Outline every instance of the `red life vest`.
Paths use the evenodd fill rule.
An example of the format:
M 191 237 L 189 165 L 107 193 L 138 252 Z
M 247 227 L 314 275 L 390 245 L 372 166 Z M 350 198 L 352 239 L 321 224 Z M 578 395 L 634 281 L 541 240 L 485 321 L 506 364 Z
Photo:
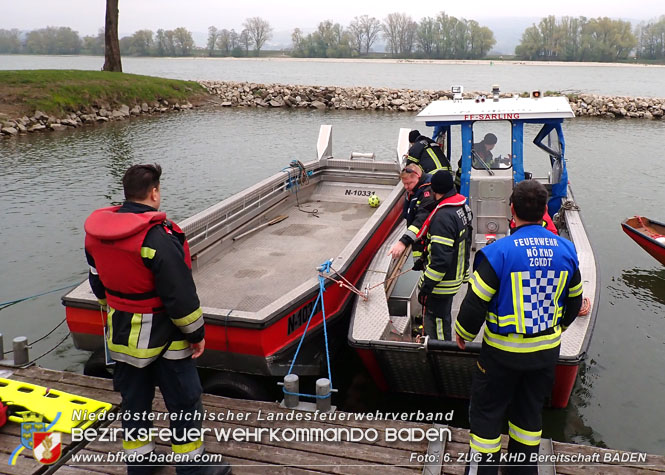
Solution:
M 545 212 L 541 225 L 548 230 L 557 235 L 558 235 L 558 231 L 551 218 L 548 212 Z M 511 229 L 515 228 L 516 224 L 514 218 L 511 218 L 509 225 Z
M 141 254 L 141 249 L 147 232 L 155 226 L 162 225 L 168 234 L 176 233 L 183 234 L 182 240 L 185 254 L 185 261 L 191 269 L 191 258 L 188 244 L 181 229 L 174 223 L 167 220 L 165 212 L 125 213 L 118 213 L 119 205 L 94 211 L 87 219 L 84 226 L 86 233 L 85 248 L 92 256 L 101 281 L 106 289 L 107 303 L 111 308 L 132 313 L 152 313 L 164 306 L 156 291 L 153 272 L 144 265 Z
M 417 239 L 420 239 L 426 236 L 430 224 L 433 217 L 439 209 L 445 206 L 463 206 L 466 202 L 466 197 L 458 193 L 454 195 L 444 199 L 440 202 L 428 216 L 419 231 L 417 235 Z

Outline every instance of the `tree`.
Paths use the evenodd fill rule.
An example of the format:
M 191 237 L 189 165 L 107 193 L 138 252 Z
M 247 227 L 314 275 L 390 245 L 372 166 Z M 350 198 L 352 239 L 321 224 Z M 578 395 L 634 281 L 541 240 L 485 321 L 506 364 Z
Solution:
M 207 42 L 208 56 L 213 56 L 216 47 L 217 41 L 219 34 L 217 28 L 214 26 L 210 26 L 208 29 L 208 38 Z
M 176 50 L 174 30 L 167 30 L 164 32 L 165 40 L 165 52 L 167 56 L 173 57 L 177 56 Z
M 362 54 L 362 49 L 364 45 L 364 31 L 357 16 L 353 21 L 349 24 L 348 31 L 351 41 L 351 46 L 359 55 Z
M 82 48 L 82 52 L 87 54 L 98 55 L 104 55 L 104 30 L 102 27 L 99 31 L 97 36 L 86 36 L 82 39 L 83 43 Z
M 141 56 L 149 56 L 152 52 L 154 43 L 153 36 L 153 31 L 145 29 L 136 31 L 131 37 L 132 41 L 129 52 L 134 55 Z
M 249 52 L 249 48 L 253 45 L 253 40 L 249 33 L 247 29 L 243 29 L 241 33 L 240 32 L 239 41 L 240 45 L 244 47 L 245 51 L 245 55 L 248 56 Z
M 548 16 L 540 21 L 538 27 L 534 24 L 523 32 L 522 39 L 515 51 L 517 56 L 523 59 L 554 59 L 576 61 L 614 61 L 626 59 L 630 53 L 638 44 L 638 40 L 632 32 L 630 23 L 622 20 L 613 20 L 607 17 L 588 20 L 584 17 L 575 18 L 569 17 L 564 17 L 558 20 L 553 16 Z
M 261 49 L 267 40 L 268 41 L 272 36 L 272 28 L 269 23 L 269 22 L 259 17 L 253 17 L 245 20 L 243 27 L 251 39 L 255 47 L 256 55 L 258 56 Z
M 192 35 L 187 29 L 183 27 L 178 27 L 173 32 L 173 38 L 176 54 L 180 56 L 190 56 L 194 47 L 194 43 Z
M 520 43 L 515 47 L 515 53 L 520 59 L 533 60 L 540 59 L 544 53 L 544 45 L 542 36 L 537 26 L 534 23 L 532 26 L 527 28 L 523 33 Z
M 369 17 L 368 15 L 364 15 L 360 17 L 360 24 L 364 34 L 364 38 L 365 44 L 364 46 L 365 54 L 369 54 L 369 52 L 372 46 L 378 38 L 381 31 L 381 23 L 378 19 L 374 17 Z
M 28 53 L 43 54 L 79 54 L 81 50 L 82 42 L 77 33 L 68 27 L 47 27 L 47 28 L 36 30 L 29 32 L 26 38 L 26 49 Z
M 227 29 L 223 29 L 219 32 L 217 42 L 218 47 L 222 55 L 227 56 L 231 53 L 232 49 L 233 49 L 230 43 L 230 33 Z
M 643 22 L 636 27 L 636 36 L 638 41 L 636 53 L 637 57 L 654 60 L 660 60 L 665 59 L 665 14 L 657 20 L 655 18 L 647 23 Z
M 416 32 L 416 41 L 418 46 L 426 58 L 432 58 L 439 35 L 439 26 L 435 19 L 430 17 L 426 17 L 421 19 Z
M 415 42 L 417 27 L 417 23 L 413 21 L 411 17 L 403 13 L 391 13 L 385 19 L 382 27 L 384 38 L 388 43 L 388 49 L 394 56 L 401 57 L 408 57 L 412 52 Z
M 292 52 L 295 56 L 300 57 L 304 57 L 304 42 L 305 40 L 301 28 L 295 28 L 292 33 L 291 37 L 292 41 Z
M 118 3 L 119 0 L 106 0 L 105 35 L 105 61 L 102 69 L 105 71 L 122 72 L 122 68 L 118 35 L 118 18 L 119 14 Z
M 18 29 L 14 29 L 10 30 L 0 29 L 0 53 L 4 54 L 9 53 L 19 53 L 21 48 L 20 36 L 20 32 Z
M 496 43 L 493 33 L 488 27 L 483 27 L 473 20 L 468 21 L 469 33 L 469 38 L 470 42 L 469 47 L 469 53 L 468 57 L 472 59 L 477 59 L 485 57 L 487 54 Z
M 167 56 L 167 45 L 166 32 L 162 29 L 158 29 L 156 33 L 156 39 L 155 43 L 156 45 L 156 52 L 157 56 Z

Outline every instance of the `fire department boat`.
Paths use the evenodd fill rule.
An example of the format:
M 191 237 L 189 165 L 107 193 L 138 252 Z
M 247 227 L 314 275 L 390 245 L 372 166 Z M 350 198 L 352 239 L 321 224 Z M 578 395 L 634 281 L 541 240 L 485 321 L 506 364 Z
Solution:
M 441 132 L 438 139 L 448 157 L 461 157 L 461 193 L 468 197 L 473 213 L 473 243 L 471 258 L 492 239 L 499 239 L 509 233 L 510 206 L 509 199 L 514 184 L 527 178 L 541 180 L 551 193 L 548 207 L 560 234 L 573 242 L 578 253 L 585 295 L 590 305 L 588 314 L 580 317 L 563 333 L 555 383 L 550 402 L 552 407 L 565 407 L 568 403 L 580 364 L 585 357 L 594 326 L 599 299 L 598 273 L 595 258 L 568 180 L 562 122 L 574 116 L 566 97 L 541 97 L 537 91 L 530 97 L 501 97 L 496 86 L 491 97 L 463 98 L 461 88 L 454 90 L 452 100 L 436 100 L 419 113 L 415 119 Z M 405 231 L 403 223 L 397 227 L 373 259 L 361 284 L 366 290 L 378 285 L 379 292 L 369 291 L 367 300 L 358 299 L 353 308 L 348 337 L 351 346 L 355 348 L 378 386 L 383 390 L 414 394 L 469 398 L 471 377 L 482 342 L 482 330 L 474 342 L 467 343 L 465 351 L 459 350 L 455 342 L 416 338 L 414 319 L 422 311 L 417 299 L 417 272 L 410 272 L 395 280 L 385 279 L 411 267 L 411 257 L 394 261 L 386 253 Z M 472 157 L 472 144 L 479 142 L 488 131 L 499 137 L 489 164 Z M 453 305 L 453 327 L 467 287 L 463 286 L 456 296 Z M 399 146 L 404 154 L 408 146 L 408 129 L 401 129 Z
M 321 126 L 317 144 L 318 160 L 305 164 L 295 161 L 287 168 L 251 187 L 179 223 L 190 243 L 193 274 L 204 313 L 206 329 L 206 352 L 197 361 L 200 366 L 216 370 L 203 379 L 204 388 L 212 392 L 251 399 L 266 397 L 264 382 L 254 376 L 286 376 L 298 343 L 319 293 L 318 266 L 331 258 L 334 279 L 341 276 L 356 286 L 373 256 L 395 226 L 401 213 L 400 161 L 377 161 L 372 154 L 351 154 L 351 158 L 337 158 L 332 155 L 332 126 Z M 77 348 L 103 354 L 103 316 L 86 280 L 63 297 L 68 324 Z M 301 376 L 325 374 L 326 368 L 322 329 L 322 313 L 319 305 L 311 323 L 294 369 Z M 327 280 L 324 301 L 327 325 L 336 324 L 352 299 L 350 290 Z M 382 200 L 378 209 L 368 206 L 368 196 L 375 194 Z

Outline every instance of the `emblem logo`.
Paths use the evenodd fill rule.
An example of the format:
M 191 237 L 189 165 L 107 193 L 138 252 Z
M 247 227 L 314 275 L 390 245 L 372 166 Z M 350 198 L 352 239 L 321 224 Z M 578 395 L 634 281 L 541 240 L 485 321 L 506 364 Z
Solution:
M 35 432 L 33 435 L 34 444 L 33 455 L 38 462 L 42 464 L 49 465 L 54 463 L 61 457 L 62 448 L 61 433 L 57 432 Z
M 23 421 L 21 424 L 21 445 L 26 448 L 32 450 L 34 445 L 33 442 L 33 436 L 35 432 L 43 432 L 46 428 L 46 424 L 44 423 L 39 415 L 29 413 L 23 416 Z

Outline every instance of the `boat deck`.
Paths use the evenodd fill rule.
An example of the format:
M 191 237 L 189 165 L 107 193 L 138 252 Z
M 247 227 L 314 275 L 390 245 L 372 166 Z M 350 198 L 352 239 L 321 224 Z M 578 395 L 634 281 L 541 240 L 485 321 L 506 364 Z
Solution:
M 323 183 L 319 184 L 307 201 L 300 198 L 301 210 L 297 206 L 295 195 L 273 208 L 263 221 L 246 228 L 250 229 L 281 215 L 289 216 L 283 221 L 267 226 L 218 248 L 217 255 L 195 270 L 194 275 L 198 294 L 203 305 L 220 309 L 230 309 L 255 313 L 317 274 L 316 267 L 339 254 L 376 210 L 368 206 L 366 197 L 351 197 L 340 194 L 340 189 L 349 186 L 342 183 Z M 311 213 L 314 209 L 318 211 L 315 215 Z
M 216 442 L 211 434 L 206 435 L 206 449 L 208 453 L 223 454 L 225 460 L 232 464 L 234 474 L 368 474 L 413 474 L 420 473 L 461 475 L 465 465 L 458 461 L 461 454 L 467 454 L 469 430 L 450 428 L 452 438 L 442 446 L 435 442 L 386 441 L 386 429 L 432 429 L 432 424 L 389 420 L 371 421 L 350 417 L 346 420 L 322 421 L 272 421 L 267 419 L 295 413 L 274 403 L 230 399 L 205 394 L 202 402 L 206 411 L 222 415 L 224 421 L 205 422 L 204 427 L 215 429 L 295 429 L 375 429 L 379 435 L 376 441 L 342 442 L 325 442 L 273 440 L 263 437 L 259 440 Z M 99 461 L 87 463 L 74 458 L 87 455 L 101 457 L 121 451 L 121 442 L 73 442 L 68 434 L 63 434 L 63 455 L 53 466 L 42 466 L 34 459 L 30 450 L 23 450 L 14 466 L 8 464 L 10 455 L 20 442 L 20 425 L 9 421 L 0 431 L 0 473 L 11 475 L 73 475 L 122 474 L 127 472 L 122 464 Z M 559 463 L 555 466 L 543 464 L 538 468 L 541 474 L 560 474 L 581 475 L 591 473 L 616 474 L 630 474 L 665 473 L 665 457 L 637 452 L 625 452 L 544 440 L 541 446 L 541 453 L 573 460 L 588 456 L 589 463 L 577 462 Z M 120 401 L 119 394 L 112 391 L 112 381 L 71 373 L 44 369 L 32 366 L 26 370 L 0 366 L 0 370 L 12 372 L 11 378 L 113 403 L 112 412 L 117 412 Z M 421 457 L 428 453 L 432 454 L 440 450 L 442 464 L 434 463 L 425 467 Z M 155 412 L 166 412 L 163 401 L 158 390 L 154 405 Z M 172 465 L 159 468 L 156 473 L 162 475 L 176 473 Z M 158 443 L 158 452 L 167 453 L 170 449 L 161 439 Z M 119 422 L 98 422 L 99 427 L 119 427 Z M 154 426 L 166 428 L 167 422 L 160 419 Z M 501 443 L 505 451 L 508 438 L 504 435 Z M 239 421 L 238 415 L 248 416 Z

